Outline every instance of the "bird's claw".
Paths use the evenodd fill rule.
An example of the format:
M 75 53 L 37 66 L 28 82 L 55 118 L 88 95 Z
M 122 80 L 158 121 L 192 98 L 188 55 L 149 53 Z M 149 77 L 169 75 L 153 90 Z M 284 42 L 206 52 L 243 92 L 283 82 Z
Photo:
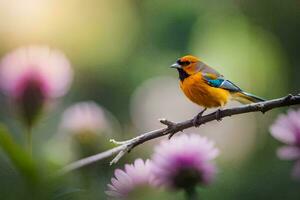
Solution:
M 216 119 L 217 121 L 221 121 L 222 120 L 221 111 L 223 110 L 219 109 L 215 112 Z
M 195 127 L 199 127 L 200 125 L 199 121 L 203 114 L 207 109 L 208 108 L 205 108 L 195 116 L 193 120 L 193 124 Z
M 200 125 L 198 121 L 199 121 L 199 119 L 198 115 L 196 115 L 193 120 L 193 124 L 195 127 L 199 127 Z
M 288 94 L 285 98 L 284 101 L 288 101 L 294 96 L 292 94 Z

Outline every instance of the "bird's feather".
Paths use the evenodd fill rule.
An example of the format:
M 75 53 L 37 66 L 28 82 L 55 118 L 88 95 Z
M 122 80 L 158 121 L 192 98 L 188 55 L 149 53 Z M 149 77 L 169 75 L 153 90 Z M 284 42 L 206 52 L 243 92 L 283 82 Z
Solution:
M 225 77 L 221 76 L 217 77 L 211 74 L 206 74 L 208 73 L 204 74 L 203 75 L 204 79 L 206 80 L 209 85 L 213 87 L 225 89 L 231 92 L 238 92 L 243 91 L 240 88 L 230 81 L 223 78 Z
M 262 98 L 252 94 L 242 91 L 240 92 L 239 92 L 233 95 L 233 97 L 238 97 L 238 99 L 245 99 L 253 103 L 254 102 L 262 102 L 266 100 Z
M 201 71 L 202 73 L 209 74 L 216 77 L 222 77 L 222 75 L 217 71 L 203 62 L 199 61 L 197 65 L 200 72 Z

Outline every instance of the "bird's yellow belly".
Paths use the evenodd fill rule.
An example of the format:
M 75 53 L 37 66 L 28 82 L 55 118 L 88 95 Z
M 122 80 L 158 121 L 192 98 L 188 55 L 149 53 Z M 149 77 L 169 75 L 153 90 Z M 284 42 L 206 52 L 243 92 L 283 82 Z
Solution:
M 203 77 L 196 75 L 198 76 L 191 76 L 183 80 L 183 82 L 180 82 L 180 86 L 186 96 L 193 102 L 197 104 L 206 108 L 220 107 L 224 106 L 227 102 L 229 98 L 230 94 L 229 91 L 222 89 L 209 86 L 202 78 Z

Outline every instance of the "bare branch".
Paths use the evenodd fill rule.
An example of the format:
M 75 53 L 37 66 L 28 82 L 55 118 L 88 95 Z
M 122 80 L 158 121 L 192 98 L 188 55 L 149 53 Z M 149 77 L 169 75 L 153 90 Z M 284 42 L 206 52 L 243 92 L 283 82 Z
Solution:
M 127 144 L 125 148 L 118 153 L 115 157 L 110 163 L 110 165 L 112 165 L 118 162 L 125 154 L 130 152 L 133 147 L 133 144 L 129 144 L 131 143 Z
M 78 169 L 82 167 L 93 163 L 104 159 L 112 156 L 118 153 L 124 149 L 125 147 L 121 145 L 103 152 L 92 156 L 90 156 L 74 162 L 66 166 L 57 173 L 58 176 L 63 175 L 71 171 Z
M 169 121 L 165 119 L 160 119 L 161 123 L 168 127 L 151 131 L 140 135 L 134 138 L 125 141 L 121 141 L 109 140 L 113 143 L 120 146 L 113 148 L 106 151 L 74 162 L 68 165 L 61 170 L 57 174 L 62 175 L 66 173 L 82 167 L 117 154 L 110 164 L 116 163 L 127 153 L 137 146 L 146 142 L 153 139 L 167 135 L 171 137 L 176 133 L 195 126 L 194 119 L 190 119 L 182 122 L 176 123 Z M 200 117 L 196 124 L 200 126 L 201 125 L 211 121 L 217 120 L 221 120 L 222 118 L 245 113 L 254 112 L 260 112 L 264 113 L 270 110 L 275 108 L 289 106 L 293 105 L 300 104 L 300 94 L 294 95 L 288 94 L 290 95 L 280 98 L 257 103 L 250 104 L 222 110 L 218 110 L 209 114 Z

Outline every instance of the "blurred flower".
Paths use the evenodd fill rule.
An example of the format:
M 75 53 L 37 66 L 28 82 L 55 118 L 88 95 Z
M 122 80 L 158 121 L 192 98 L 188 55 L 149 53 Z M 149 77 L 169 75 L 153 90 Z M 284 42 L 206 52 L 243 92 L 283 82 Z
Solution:
M 270 128 L 271 135 L 276 139 L 286 144 L 288 145 L 282 147 L 278 149 L 277 154 L 280 159 L 285 160 L 296 160 L 296 163 L 292 171 L 292 176 L 295 178 L 300 180 L 300 109 L 296 111 L 292 110 L 288 111 L 287 115 L 280 115 L 274 123 Z
M 170 140 L 165 140 L 159 145 L 155 148 L 155 152 L 153 156 L 153 173 L 158 185 L 163 185 L 173 189 L 183 189 L 187 190 L 190 188 L 194 188 L 197 184 L 206 185 L 210 183 L 213 179 L 215 175 L 216 171 L 215 165 L 211 161 L 216 158 L 219 153 L 218 149 L 214 148 L 214 143 L 210 141 L 206 138 L 195 134 L 189 135 L 183 134 L 179 136 L 176 136 Z
M 76 135 L 82 135 L 86 134 L 91 135 L 96 135 L 102 132 L 108 132 L 109 129 L 111 129 L 110 124 L 106 118 L 105 113 L 105 112 L 102 107 L 101 107 L 95 103 L 90 101 L 91 102 L 83 102 L 77 103 L 71 106 L 64 111 L 61 124 L 61 128 L 67 131 Z
M 70 64 L 66 57 L 60 51 L 49 48 L 45 46 L 30 46 L 28 47 L 20 48 L 6 55 L 2 60 L 0 66 L 0 86 L 4 92 L 16 105 L 25 123 L 29 127 L 33 125 L 45 105 L 48 101 L 61 96 L 65 94 L 69 88 L 73 74 Z
M 62 165 L 71 162 L 71 161 L 103 151 L 111 147 L 108 137 L 120 133 L 120 125 L 117 119 L 109 111 L 92 101 L 85 101 L 76 103 L 70 106 L 63 112 L 59 128 L 56 134 L 44 145 L 46 153 L 52 162 Z M 63 150 L 64 154 L 60 154 Z
M 64 111 L 61 122 L 60 129 L 64 132 L 68 133 L 68 137 L 70 137 L 74 142 L 75 147 L 77 147 L 82 156 L 87 156 L 96 153 L 97 151 L 104 150 L 105 146 L 109 144 L 107 139 L 103 140 L 103 136 L 104 137 L 108 135 L 112 132 L 111 118 L 108 112 L 106 112 L 104 108 L 91 101 L 77 103 L 71 106 Z
M 73 133 L 90 132 L 96 133 L 107 128 L 109 128 L 109 125 L 106 119 L 104 110 L 100 106 L 95 103 L 91 101 L 86 101 L 88 102 L 83 102 L 77 103 L 71 106 L 64 111 L 62 121 L 62 128 L 66 129 L 68 131 Z
M 151 170 L 152 164 L 150 160 L 146 160 L 145 162 L 141 159 L 136 159 L 133 164 L 126 164 L 124 170 L 116 169 L 114 175 L 115 173 L 115 178 L 111 178 L 111 184 L 108 184 L 108 189 L 105 193 L 109 196 L 113 198 L 122 199 L 130 199 L 130 196 L 138 190 L 144 187 L 155 187 L 153 176 L 152 177 Z

